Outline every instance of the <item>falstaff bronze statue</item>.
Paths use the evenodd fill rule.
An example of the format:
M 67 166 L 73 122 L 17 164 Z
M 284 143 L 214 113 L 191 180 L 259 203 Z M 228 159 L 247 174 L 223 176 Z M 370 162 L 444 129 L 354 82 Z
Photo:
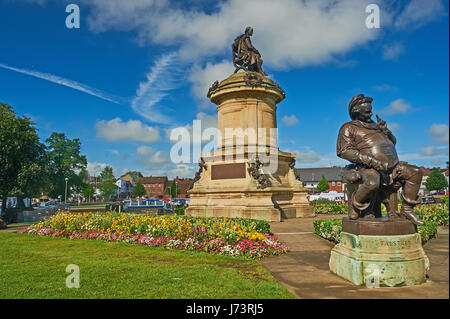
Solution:
M 417 225 L 425 224 L 414 212 L 414 207 L 419 203 L 418 194 L 423 174 L 420 168 L 405 162 L 399 161 L 395 146 L 397 140 L 387 127 L 386 122 L 377 117 L 377 124 L 372 119 L 372 104 L 373 98 L 359 94 L 351 99 L 348 110 L 352 121 L 345 123 L 340 129 L 337 142 L 337 155 L 353 163 L 344 169 L 343 177 L 349 184 L 350 195 L 349 202 L 349 218 L 353 220 L 364 218 L 368 219 L 381 217 L 381 203 L 386 206 L 389 219 L 407 218 Z M 401 197 L 402 201 L 400 212 L 397 212 L 397 192 L 402 187 Z

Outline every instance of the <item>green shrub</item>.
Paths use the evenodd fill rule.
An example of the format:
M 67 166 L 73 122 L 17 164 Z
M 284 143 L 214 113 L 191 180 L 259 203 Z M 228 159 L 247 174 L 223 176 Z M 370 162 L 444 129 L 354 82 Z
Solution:
M 1 219 L 0 220 L 0 229 L 4 229 L 8 227 L 7 226 L 5 222 Z
M 310 202 L 312 205 L 323 204 L 334 204 L 335 202 L 326 198 L 321 198 L 314 200 Z
M 177 215 L 185 215 L 185 211 L 186 207 L 178 207 L 174 209 L 174 214 Z
M 444 203 L 448 210 L 449 206 L 449 195 L 445 195 L 441 197 L 441 201 Z
M 331 241 L 338 243 L 339 242 L 340 234 L 342 230 L 342 220 L 340 219 L 330 219 L 328 220 L 316 220 L 313 222 L 314 228 L 314 233 L 319 236 Z
M 449 211 L 448 207 L 442 204 L 435 204 L 431 205 L 420 205 L 416 206 L 415 211 L 416 213 L 425 223 L 432 222 L 436 223 L 438 225 L 445 226 L 449 226 Z
M 436 237 L 437 231 L 437 223 L 431 221 L 427 221 L 425 225 L 421 226 L 419 224 L 418 229 L 418 231 L 421 236 L 422 245 L 423 244 L 424 244 L 429 240 L 432 238 Z
M 333 242 L 338 243 L 340 239 L 340 235 L 342 231 L 342 219 L 329 219 L 327 220 L 317 220 L 313 222 L 314 228 L 314 233 L 319 236 Z M 423 243 L 424 245 L 427 241 L 436 236 L 437 232 L 437 223 L 430 221 L 426 225 L 422 226 L 418 226 L 418 232 L 421 236 L 422 245 Z
M 316 214 L 347 214 L 348 212 L 348 206 L 347 204 L 343 204 L 332 202 L 331 203 L 323 204 L 318 204 L 314 205 L 314 210 Z

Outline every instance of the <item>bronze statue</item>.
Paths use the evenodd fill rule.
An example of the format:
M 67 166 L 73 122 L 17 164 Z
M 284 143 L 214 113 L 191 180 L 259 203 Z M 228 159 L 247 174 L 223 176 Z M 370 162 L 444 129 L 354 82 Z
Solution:
M 245 29 L 245 33 L 237 37 L 234 41 L 232 47 L 232 56 L 233 64 L 236 68 L 234 72 L 235 73 L 242 68 L 245 71 L 257 72 L 263 75 L 267 75 L 262 69 L 262 65 L 263 61 L 259 52 L 252 44 L 250 38 L 253 34 L 253 28 L 249 27 Z
M 414 212 L 414 206 L 418 204 L 418 195 L 423 173 L 419 167 L 399 161 L 395 147 L 396 139 L 392 133 L 387 127 L 386 123 L 377 116 L 377 124 L 371 119 L 373 98 L 359 94 L 351 99 L 348 110 L 352 121 L 345 123 L 340 129 L 337 142 L 337 155 L 353 163 L 346 167 L 344 173 L 344 179 L 355 187 L 349 199 L 349 219 L 381 217 L 381 203 L 385 204 L 390 220 L 405 217 L 417 225 L 425 224 Z M 401 197 L 402 203 L 400 214 L 397 213 L 397 191 L 403 186 Z

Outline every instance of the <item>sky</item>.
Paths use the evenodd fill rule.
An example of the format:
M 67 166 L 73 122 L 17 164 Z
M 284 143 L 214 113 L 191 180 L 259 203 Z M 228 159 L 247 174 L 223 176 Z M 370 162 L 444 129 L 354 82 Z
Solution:
M 87 156 L 89 174 L 97 176 L 106 165 L 113 166 L 116 177 L 130 170 L 139 170 L 146 176 L 192 177 L 197 169 L 198 154 L 192 150 L 188 163 L 173 163 L 169 154 L 175 142 L 169 138 L 173 128 L 184 127 L 191 131 L 195 120 L 200 120 L 203 129 L 217 126 L 217 107 L 206 98 L 207 90 L 215 80 L 223 80 L 234 72 L 231 60 L 231 43 L 248 25 L 253 27 L 252 43 L 262 54 L 264 71 L 285 90 L 286 98 L 278 105 L 277 112 L 279 146 L 281 150 L 297 153 L 296 167 L 322 167 L 348 164 L 336 156 L 336 141 L 340 126 L 350 120 L 347 111 L 350 99 L 360 93 L 373 97 L 373 112 L 385 120 L 397 139 L 397 151 L 401 160 L 425 167 L 445 166 L 449 156 L 449 38 L 448 1 L 440 0 L 370 1 L 358 0 L 276 0 L 225 0 L 219 1 L 123 0 L 1 0 L 0 8 L 0 101 L 12 105 L 17 115 L 31 117 L 43 142 L 53 132 L 63 132 L 70 138 L 80 138 L 83 154 Z M 376 4 L 380 9 L 379 28 L 367 28 L 366 21 L 372 11 L 365 12 L 369 4 Z M 66 20 L 74 12 L 65 8 L 74 3 L 79 7 L 79 28 L 67 28 Z

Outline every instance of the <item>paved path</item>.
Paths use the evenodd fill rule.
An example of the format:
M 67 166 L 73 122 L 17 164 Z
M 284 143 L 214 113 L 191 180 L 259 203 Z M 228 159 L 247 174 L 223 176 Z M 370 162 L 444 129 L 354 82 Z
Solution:
M 396 287 L 368 288 L 364 286 L 356 286 L 330 272 L 328 264 L 331 250 L 334 244 L 313 234 L 313 221 L 317 219 L 342 218 L 342 216 L 319 215 L 318 217 L 310 218 L 289 219 L 279 223 L 271 223 L 271 231 L 277 234 L 278 238 L 292 250 L 286 255 L 262 259 L 260 263 L 271 272 L 273 276 L 297 298 L 356 298 L 363 299 L 374 298 L 378 299 L 385 298 L 449 298 L 449 232 L 448 227 L 439 227 L 438 236 L 424 245 L 424 249 L 430 261 L 429 281 L 421 285 L 409 287 Z
M 20 230 L 29 226 L 31 225 L 18 225 L 16 226 L 8 226 L 8 227 L 4 229 L 0 229 L 0 232 L 16 232 Z

